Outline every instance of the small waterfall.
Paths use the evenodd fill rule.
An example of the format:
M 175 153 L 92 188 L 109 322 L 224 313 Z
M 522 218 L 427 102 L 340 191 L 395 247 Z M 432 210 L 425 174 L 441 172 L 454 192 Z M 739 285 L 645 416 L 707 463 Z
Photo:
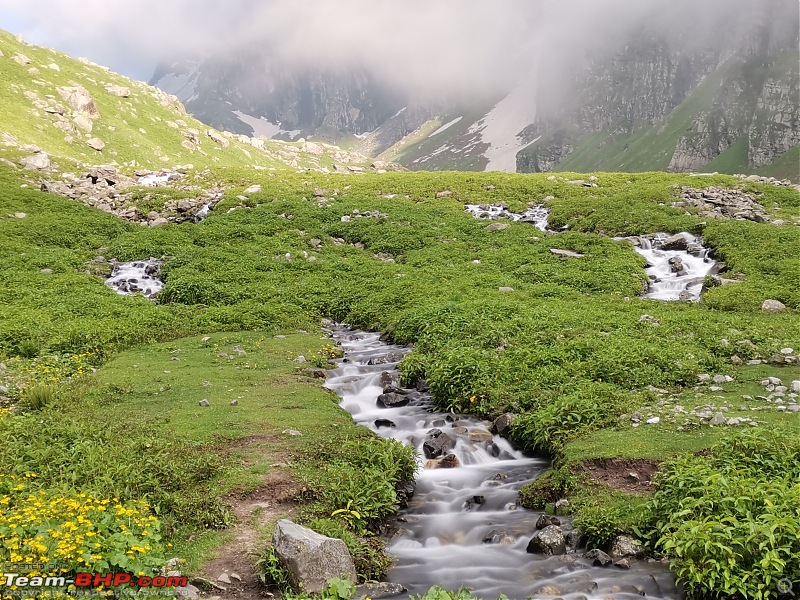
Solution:
M 545 231 L 548 225 L 549 213 L 549 209 L 540 204 L 530 208 L 521 213 L 512 213 L 503 205 L 469 205 L 465 205 L 465 210 L 478 219 L 492 220 L 503 219 L 510 219 L 514 221 L 530 223 L 542 231 Z
M 397 366 L 408 349 L 379 341 L 379 334 L 353 331 L 339 325 L 331 331 L 333 338 L 342 345 L 346 355 L 330 373 L 325 386 L 340 395 L 342 407 L 353 415 L 353 420 L 382 436 L 413 445 L 421 455 L 415 495 L 396 518 L 397 531 L 387 549 L 397 559 L 387 578 L 406 587 L 410 595 L 422 593 L 438 583 L 451 590 L 465 585 L 476 595 L 489 600 L 505 594 L 512 599 L 536 598 L 640 600 L 643 596 L 652 599 L 675 600 L 681 597 L 666 566 L 635 561 L 629 571 L 595 567 L 579 554 L 547 556 L 525 552 L 541 513 L 518 507 L 518 490 L 550 467 L 545 459 L 526 457 L 502 438 L 489 433 L 489 423 L 468 416 L 434 412 L 432 397 L 423 384 L 416 389 L 400 388 Z M 565 534 L 571 530 L 569 518 L 561 518 Z
M 648 263 L 645 270 L 649 278 L 648 289 L 642 297 L 665 301 L 699 301 L 705 277 L 716 272 L 720 266 L 710 257 L 711 251 L 703 246 L 700 239 L 686 232 L 673 235 L 662 233 L 629 238 L 614 238 L 628 240 L 633 246 L 636 252 L 645 257 Z
M 160 269 L 163 261 L 151 257 L 146 260 L 115 264 L 110 277 L 106 280 L 106 284 L 121 295 L 131 295 L 139 293 L 150 299 L 154 299 L 163 288 L 165 284 L 159 278 Z

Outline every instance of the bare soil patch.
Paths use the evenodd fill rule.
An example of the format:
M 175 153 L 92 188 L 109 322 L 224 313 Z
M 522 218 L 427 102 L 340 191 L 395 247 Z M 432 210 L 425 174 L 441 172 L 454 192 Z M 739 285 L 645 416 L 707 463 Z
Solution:
M 660 465 L 658 461 L 647 459 L 639 459 L 601 458 L 581 462 L 581 467 L 589 476 L 592 482 L 605 485 L 613 489 L 630 493 L 642 493 L 651 492 L 655 490 L 652 480 Z

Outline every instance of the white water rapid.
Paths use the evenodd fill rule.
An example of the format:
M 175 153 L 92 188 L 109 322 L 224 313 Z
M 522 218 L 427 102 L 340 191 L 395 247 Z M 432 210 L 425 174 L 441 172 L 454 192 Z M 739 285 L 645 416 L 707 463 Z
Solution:
M 546 229 L 548 224 L 549 210 L 541 204 L 528 209 L 522 213 L 513 213 L 509 211 L 502 205 L 465 205 L 465 210 L 477 218 L 489 220 L 504 219 L 510 219 L 514 221 L 525 222 L 530 223 L 542 231 Z
M 688 233 L 683 232 L 675 235 L 660 233 L 628 239 L 633 244 L 635 251 L 647 259 L 648 265 L 645 270 L 649 278 L 648 288 L 643 297 L 665 301 L 696 301 L 700 298 L 704 278 L 718 270 L 718 264 L 709 257 L 710 251 L 701 244 L 699 239 Z
M 150 299 L 154 299 L 164 286 L 164 282 L 159 279 L 159 274 L 162 262 L 158 259 L 150 258 L 146 260 L 115 264 L 110 277 L 106 280 L 106 284 L 121 295 L 131 295 L 139 293 Z
M 538 598 L 639 600 L 643 598 L 675 600 L 681 597 L 667 568 L 663 564 L 635 561 L 629 570 L 595 567 L 581 556 L 584 550 L 556 557 L 525 552 L 541 513 L 518 507 L 517 491 L 549 467 L 547 460 L 523 456 L 504 439 L 489 433 L 489 424 L 472 417 L 433 412 L 431 395 L 423 385 L 416 389 L 399 388 L 397 366 L 407 349 L 381 342 L 378 335 L 337 326 L 330 332 L 346 353 L 327 379 L 326 386 L 340 395 L 342 407 L 353 415 L 354 420 L 381 435 L 414 446 L 419 453 L 421 468 L 416 477 L 416 493 L 396 519 L 398 528 L 387 549 L 397 559 L 387 578 L 406 587 L 409 595 L 422 593 L 438 583 L 450 590 L 465 586 L 477 596 L 490 600 L 504 593 L 511 599 Z M 570 519 L 561 517 L 561 527 L 566 535 L 571 531 Z

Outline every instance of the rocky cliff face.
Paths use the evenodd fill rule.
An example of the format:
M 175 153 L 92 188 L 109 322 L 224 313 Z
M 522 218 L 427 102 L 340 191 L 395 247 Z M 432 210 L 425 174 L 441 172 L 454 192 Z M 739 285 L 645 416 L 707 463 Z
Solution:
M 764 167 L 799 144 L 798 32 L 797 5 L 779 0 L 766 0 L 753 6 L 749 14 L 729 15 L 692 41 L 685 35 L 650 34 L 646 29 L 635 35 L 623 50 L 593 61 L 574 78 L 571 103 L 560 102 L 548 109 L 548 98 L 542 98 L 536 126 L 542 138 L 517 155 L 518 171 L 530 172 L 563 167 L 577 170 L 612 169 L 658 169 L 678 172 L 700 170 L 717 160 L 719 167 L 743 170 Z M 631 153 L 650 152 L 648 160 Z
M 295 67 L 273 54 L 243 51 L 222 57 L 212 57 L 199 63 L 160 66 L 152 80 L 153 85 L 170 87 L 184 102 L 188 111 L 210 124 L 230 131 L 252 135 L 260 125 L 252 120 L 265 120 L 264 127 L 274 126 L 273 136 L 282 132 L 323 132 L 360 134 L 374 130 L 404 106 L 403 100 L 392 94 L 365 71 L 357 69 L 307 66 Z

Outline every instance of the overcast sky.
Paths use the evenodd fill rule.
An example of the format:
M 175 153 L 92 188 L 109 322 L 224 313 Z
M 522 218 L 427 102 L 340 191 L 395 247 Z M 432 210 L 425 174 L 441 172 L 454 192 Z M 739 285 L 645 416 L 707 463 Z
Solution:
M 435 85 L 447 88 L 471 84 L 478 80 L 502 82 L 530 68 L 537 56 L 559 57 L 577 49 L 583 57 L 623 42 L 625 30 L 645 23 L 667 31 L 685 31 L 695 28 L 699 39 L 707 24 L 726 15 L 755 10 L 769 2 L 788 2 L 798 7 L 796 0 L 117 0 L 2 0 L 0 7 L 0 28 L 24 35 L 31 43 L 54 47 L 75 56 L 84 56 L 133 78 L 149 80 L 157 62 L 165 58 L 214 53 L 242 45 L 251 46 L 266 42 L 294 60 L 314 63 L 361 64 L 407 86 Z

